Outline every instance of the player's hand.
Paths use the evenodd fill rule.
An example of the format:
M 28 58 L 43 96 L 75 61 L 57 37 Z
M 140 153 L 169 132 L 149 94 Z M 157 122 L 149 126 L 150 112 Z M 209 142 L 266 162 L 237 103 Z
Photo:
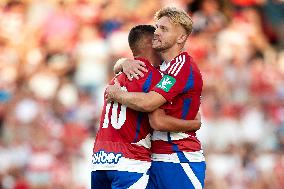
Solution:
M 115 101 L 116 95 L 121 91 L 121 87 L 120 84 L 116 78 L 114 80 L 114 85 L 108 85 L 105 92 L 105 98 L 107 102 L 114 101 Z
M 144 72 L 147 72 L 146 66 L 144 62 L 138 60 L 126 59 L 125 59 L 122 64 L 121 63 L 123 73 L 125 73 L 127 77 L 131 82 L 133 78 L 138 79 L 140 78 L 138 77 L 143 77 L 144 75 L 143 71 Z

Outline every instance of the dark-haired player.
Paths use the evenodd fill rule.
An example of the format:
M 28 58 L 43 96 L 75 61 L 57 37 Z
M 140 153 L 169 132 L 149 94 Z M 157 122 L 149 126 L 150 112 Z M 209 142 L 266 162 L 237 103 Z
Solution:
M 147 113 L 139 112 L 131 109 L 126 106 L 116 102 L 109 102 L 105 101 L 101 119 L 100 126 L 93 149 L 92 166 L 92 189 L 117 188 L 129 188 L 138 189 L 146 188 L 149 176 L 147 172 L 151 164 L 151 154 L 150 150 L 151 144 L 151 130 Z M 112 85 L 117 79 L 121 86 L 121 90 L 132 92 L 147 92 L 157 84 L 162 77 L 161 73 L 152 65 L 158 66 L 161 60 L 158 54 L 152 48 L 152 41 L 155 29 L 152 25 L 140 25 L 131 29 L 128 40 L 135 59 L 145 62 L 148 71 L 144 76 L 138 80 L 130 81 L 127 79 L 126 75 L 122 73 L 116 76 L 111 82 Z M 166 128 L 159 128 L 162 130 L 174 131 L 195 130 L 199 129 L 200 125 L 200 120 L 194 120 L 188 121 L 179 119 L 163 114 L 158 114 L 163 118 L 162 120 Z M 154 123 L 153 127 L 158 128 Z
M 135 110 L 150 112 L 163 105 L 163 108 L 167 114 L 178 118 L 190 120 L 194 119 L 199 109 L 203 82 L 200 71 L 192 58 L 188 53 L 184 51 L 184 46 L 192 29 L 192 21 L 188 14 L 184 11 L 173 7 L 167 7 L 160 10 L 156 13 L 156 28 L 153 41 L 152 46 L 161 56 L 164 61 L 161 65 L 160 68 L 165 74 L 156 86 L 147 93 L 139 92 L 128 92 L 120 90 L 118 85 L 109 86 L 106 91 L 107 99 L 122 103 Z M 200 189 L 204 187 L 205 172 L 206 166 L 202 148 L 200 141 L 196 138 L 196 133 L 191 131 L 183 132 L 166 132 L 154 131 L 152 138 L 152 166 L 150 170 L 150 177 L 154 184 L 154 189 Z M 157 123 L 163 118 L 156 119 Z

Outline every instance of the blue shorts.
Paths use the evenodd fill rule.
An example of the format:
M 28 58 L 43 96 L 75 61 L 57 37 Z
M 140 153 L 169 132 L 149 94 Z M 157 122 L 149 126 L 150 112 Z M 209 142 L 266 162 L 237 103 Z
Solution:
M 149 177 L 149 175 L 141 173 L 123 171 L 107 170 L 98 170 L 96 171 L 92 171 L 91 176 L 91 189 L 145 189 L 148 183 Z
M 149 171 L 150 175 L 149 182 L 147 188 L 150 189 L 201 189 L 204 187 L 204 183 L 206 166 L 205 161 L 200 162 L 178 163 L 167 162 L 157 161 L 153 161 L 151 167 Z

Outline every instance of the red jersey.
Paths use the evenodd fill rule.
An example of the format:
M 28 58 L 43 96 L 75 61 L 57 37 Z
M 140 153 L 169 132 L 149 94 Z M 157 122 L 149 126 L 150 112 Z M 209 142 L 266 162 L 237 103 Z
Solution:
M 101 167 L 99 169 L 110 169 L 115 170 L 120 169 L 122 165 L 125 169 L 131 168 L 130 163 L 136 163 L 136 160 L 150 162 L 151 158 L 150 148 L 151 144 L 151 130 L 147 113 L 138 112 L 116 102 L 104 102 L 104 105 L 101 117 L 99 130 L 95 142 L 93 151 L 94 153 L 92 163 Z M 129 81 L 124 73 L 122 73 L 116 76 L 123 90 L 130 92 L 147 92 L 156 85 L 162 76 L 158 70 L 147 61 L 143 59 L 138 59 L 145 63 L 148 70 L 144 77 L 137 80 Z M 114 84 L 114 78 L 110 83 L 110 84 Z M 116 166 L 119 168 L 114 168 Z
M 191 57 L 185 52 L 183 52 L 176 57 L 168 64 L 163 63 L 160 68 L 165 74 L 158 84 L 152 89 L 156 92 L 162 95 L 168 102 L 161 107 L 165 110 L 166 114 L 180 119 L 191 120 L 195 119 L 200 106 L 200 101 L 203 83 L 202 78 L 200 71 L 195 63 Z M 154 131 L 152 138 L 152 152 L 158 154 L 169 154 L 183 152 L 195 152 L 201 150 L 201 146 L 200 142 L 196 137 L 196 132 L 164 132 Z

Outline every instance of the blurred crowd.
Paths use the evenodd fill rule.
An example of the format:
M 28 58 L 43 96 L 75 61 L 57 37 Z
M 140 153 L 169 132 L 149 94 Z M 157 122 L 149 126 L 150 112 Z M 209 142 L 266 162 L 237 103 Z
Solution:
M 205 189 L 284 189 L 284 0 L 154 0 L 0 0 L 0 189 L 88 189 L 90 184 L 89 162 L 92 152 L 92 147 L 99 121 L 104 89 L 109 79 L 113 77 L 113 64 L 120 57 L 132 57 L 128 47 L 127 36 L 130 28 L 138 24 L 153 24 L 153 15 L 160 8 L 166 6 L 176 6 L 184 9 L 192 16 L 194 23 L 194 31 L 188 41 L 186 49 L 195 59 L 201 70 L 204 82 L 201 110 L 202 114 L 202 128 L 197 133 L 202 142 L 207 163 L 207 171 Z

